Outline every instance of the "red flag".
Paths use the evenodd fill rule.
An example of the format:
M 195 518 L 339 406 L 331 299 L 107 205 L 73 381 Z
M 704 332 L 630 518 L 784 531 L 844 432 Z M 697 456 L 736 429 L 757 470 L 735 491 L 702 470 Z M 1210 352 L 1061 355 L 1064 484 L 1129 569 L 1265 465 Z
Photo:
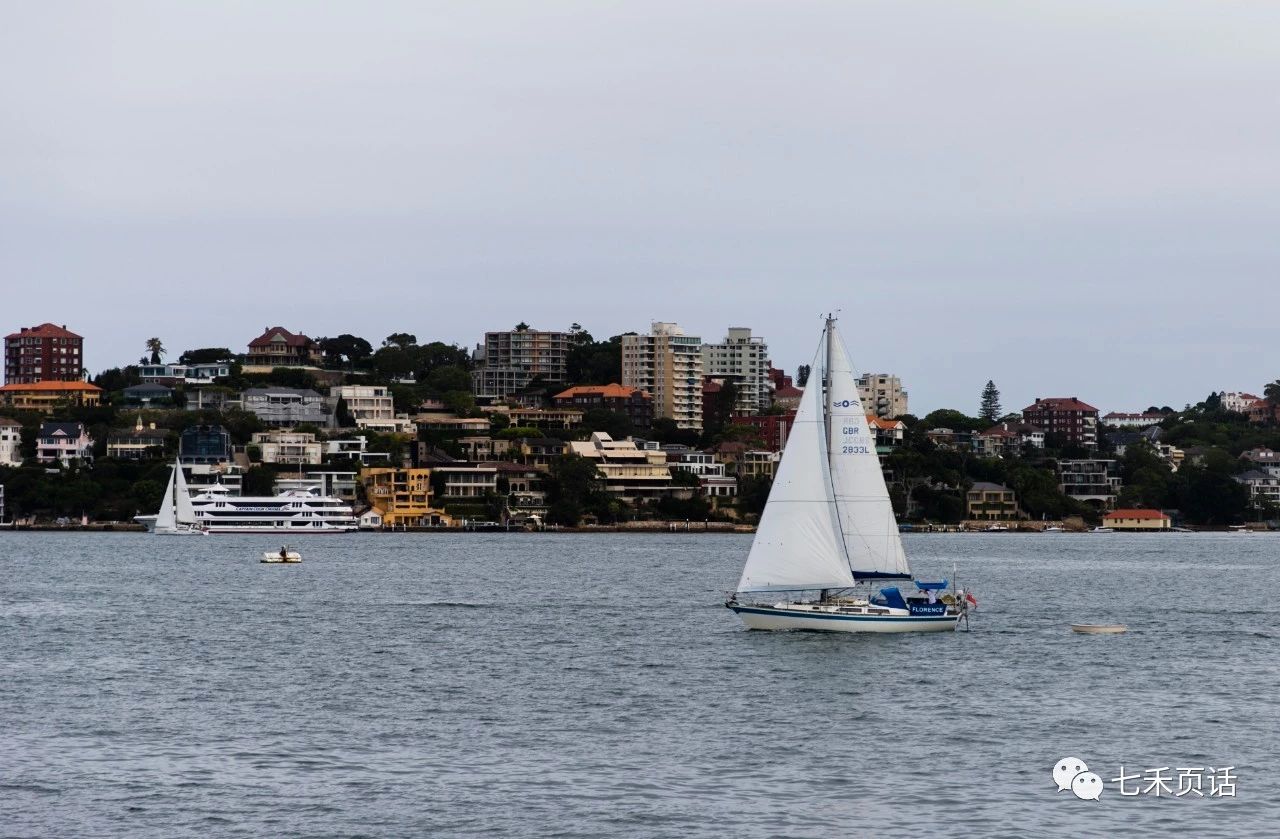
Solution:
M 969 592 L 965 592 L 965 599 L 976 609 L 978 605 L 976 598 Z

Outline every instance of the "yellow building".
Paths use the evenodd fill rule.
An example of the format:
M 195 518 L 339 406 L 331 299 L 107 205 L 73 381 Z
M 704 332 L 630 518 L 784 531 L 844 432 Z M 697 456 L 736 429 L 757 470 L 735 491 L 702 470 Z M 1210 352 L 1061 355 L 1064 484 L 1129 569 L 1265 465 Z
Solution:
M 453 520 L 441 510 L 432 507 L 431 469 L 421 468 L 371 467 L 360 470 L 360 479 L 364 487 L 366 498 L 374 509 L 382 518 L 383 527 L 390 529 L 397 527 L 453 527 Z
M 1103 526 L 1118 530 L 1147 531 L 1160 530 L 1167 530 L 1171 528 L 1171 518 L 1158 510 L 1146 509 L 1118 509 L 1106 514 L 1103 518 Z
M 42 381 L 28 384 L 8 384 L 0 387 L 0 404 L 18 410 L 37 411 L 50 416 L 60 407 L 72 406 L 95 407 L 101 403 L 102 389 L 92 384 L 80 381 Z

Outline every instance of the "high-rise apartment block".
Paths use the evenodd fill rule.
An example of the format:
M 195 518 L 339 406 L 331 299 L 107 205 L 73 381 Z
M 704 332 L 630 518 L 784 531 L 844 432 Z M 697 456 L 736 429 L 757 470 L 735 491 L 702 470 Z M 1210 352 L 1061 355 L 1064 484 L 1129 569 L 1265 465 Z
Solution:
M 771 367 L 768 357 L 768 348 L 763 337 L 752 337 L 750 328 L 730 327 L 724 342 L 715 344 L 703 344 L 701 350 L 704 376 L 732 382 L 738 391 L 735 412 L 742 414 L 755 414 L 769 408 L 771 396 L 769 372 Z
M 1074 397 L 1066 398 L 1037 398 L 1033 404 L 1023 409 L 1023 420 L 1042 429 L 1048 434 L 1058 434 L 1070 442 L 1090 448 L 1097 446 L 1098 409 Z
M 902 389 L 900 380 L 897 376 L 887 373 L 867 373 L 857 378 L 856 383 L 863 406 L 867 413 L 883 418 L 892 418 L 908 414 L 908 392 Z
M 678 428 L 702 429 L 702 379 L 703 375 L 702 344 L 700 337 L 687 336 L 676 323 L 653 322 L 649 335 L 628 334 L 622 336 L 622 385 L 648 391 L 653 396 L 653 416 L 675 419 Z
M 473 389 L 477 397 L 503 399 L 524 389 L 537 377 L 559 391 L 566 383 L 566 367 L 570 344 L 570 334 L 566 332 L 525 329 L 486 332 L 484 342 L 475 353 L 476 367 L 473 371 Z
M 48 381 L 81 381 L 83 376 L 83 337 L 67 330 L 66 325 L 58 326 L 48 322 L 35 327 L 25 327 L 5 337 L 5 384 L 30 384 Z

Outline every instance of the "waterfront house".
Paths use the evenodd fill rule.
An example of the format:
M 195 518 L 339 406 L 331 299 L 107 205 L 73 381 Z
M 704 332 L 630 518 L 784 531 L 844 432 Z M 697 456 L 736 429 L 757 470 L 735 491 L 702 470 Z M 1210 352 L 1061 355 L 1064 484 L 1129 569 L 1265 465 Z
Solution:
M 1119 467 L 1115 459 L 1079 459 L 1077 460 L 1062 460 L 1058 462 L 1060 488 L 1063 493 L 1076 500 L 1088 503 L 1098 509 L 1105 510 L 1112 508 L 1123 485 Z
M 316 343 L 306 335 L 293 333 L 279 326 L 267 328 L 264 333 L 249 342 L 245 363 L 247 372 L 250 367 L 264 368 L 268 371 L 276 367 L 314 367 L 319 365 L 322 355 Z
M 1259 447 L 1244 452 L 1240 455 L 1240 459 L 1245 461 L 1252 468 L 1266 472 L 1280 478 L 1280 453 L 1264 447 Z
M 328 428 L 333 425 L 333 416 L 325 398 L 312 389 L 298 389 L 283 387 L 259 387 L 246 389 L 241 395 L 240 400 L 243 409 L 255 414 L 266 426 L 290 427 L 305 423 Z
M 51 415 L 60 409 L 68 407 L 96 407 L 101 403 L 102 389 L 92 384 L 81 381 L 55 381 L 51 380 L 21 384 L 7 384 L 0 387 L 0 405 L 17 410 L 26 410 Z
M 147 407 L 163 405 L 167 406 L 172 404 L 174 395 L 173 388 L 154 383 L 144 383 L 126 388 L 122 392 L 123 401 L 127 405 Z
M 314 434 L 280 430 L 253 433 L 250 444 L 257 447 L 261 462 L 269 464 L 308 465 L 320 465 L 323 453 L 323 444 L 317 441 Z
M 68 466 L 74 461 L 92 461 L 93 457 L 92 451 L 93 441 L 89 436 L 83 422 L 44 422 L 38 430 L 36 458 L 40 463 L 49 463 L 60 462 L 64 467 Z
M 369 467 L 361 470 L 360 479 L 365 491 L 365 495 L 373 510 L 382 520 L 383 527 L 390 529 L 398 527 L 430 527 L 453 526 L 452 519 L 442 510 L 436 508 L 432 505 L 431 468 Z
M 567 449 L 567 443 L 557 438 L 521 438 L 516 441 L 521 463 L 532 466 L 544 472 L 549 471 L 551 465 L 565 454 Z
M 966 493 L 967 511 L 967 518 L 972 520 L 995 521 L 1015 521 L 1026 517 L 1019 507 L 1014 489 L 999 484 L 990 482 L 975 482 Z
M 213 383 L 219 378 L 230 377 L 232 370 L 232 360 L 227 360 L 212 363 L 192 364 L 168 363 L 139 365 L 138 369 L 141 382 L 145 384 L 156 384 L 171 385 L 182 384 L 199 386 Z
M 136 424 L 132 429 L 113 432 L 107 439 L 106 453 L 107 457 L 125 460 L 145 460 L 163 457 L 166 444 L 169 438 L 169 432 L 165 429 L 157 429 L 155 423 L 143 424 L 141 413 L 139 413 Z
M 1249 489 L 1250 503 L 1255 507 L 1270 505 L 1280 508 L 1280 475 L 1272 472 L 1259 469 L 1251 469 L 1232 478 Z
M 667 493 L 671 486 L 671 472 L 667 464 L 666 454 L 660 450 L 642 450 L 631 440 L 614 440 L 607 432 L 594 432 L 589 440 L 569 442 L 569 453 L 583 457 L 593 462 L 602 478 L 605 490 L 630 503 L 643 499 L 655 499 Z
M 1116 509 L 1103 516 L 1103 526 L 1119 531 L 1146 531 L 1169 530 L 1172 525 L 1170 517 L 1159 510 L 1145 509 Z
M 21 466 L 23 459 L 21 453 L 21 424 L 14 420 L 0 416 L 0 466 Z

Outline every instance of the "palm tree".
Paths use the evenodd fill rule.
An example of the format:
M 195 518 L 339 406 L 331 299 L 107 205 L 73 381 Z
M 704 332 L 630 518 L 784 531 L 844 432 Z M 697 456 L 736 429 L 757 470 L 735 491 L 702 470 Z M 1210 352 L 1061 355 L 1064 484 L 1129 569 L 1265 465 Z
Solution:
M 163 346 L 161 340 L 157 336 L 146 340 L 146 348 L 150 353 L 150 363 L 155 364 L 161 363 L 161 357 L 167 353 Z

